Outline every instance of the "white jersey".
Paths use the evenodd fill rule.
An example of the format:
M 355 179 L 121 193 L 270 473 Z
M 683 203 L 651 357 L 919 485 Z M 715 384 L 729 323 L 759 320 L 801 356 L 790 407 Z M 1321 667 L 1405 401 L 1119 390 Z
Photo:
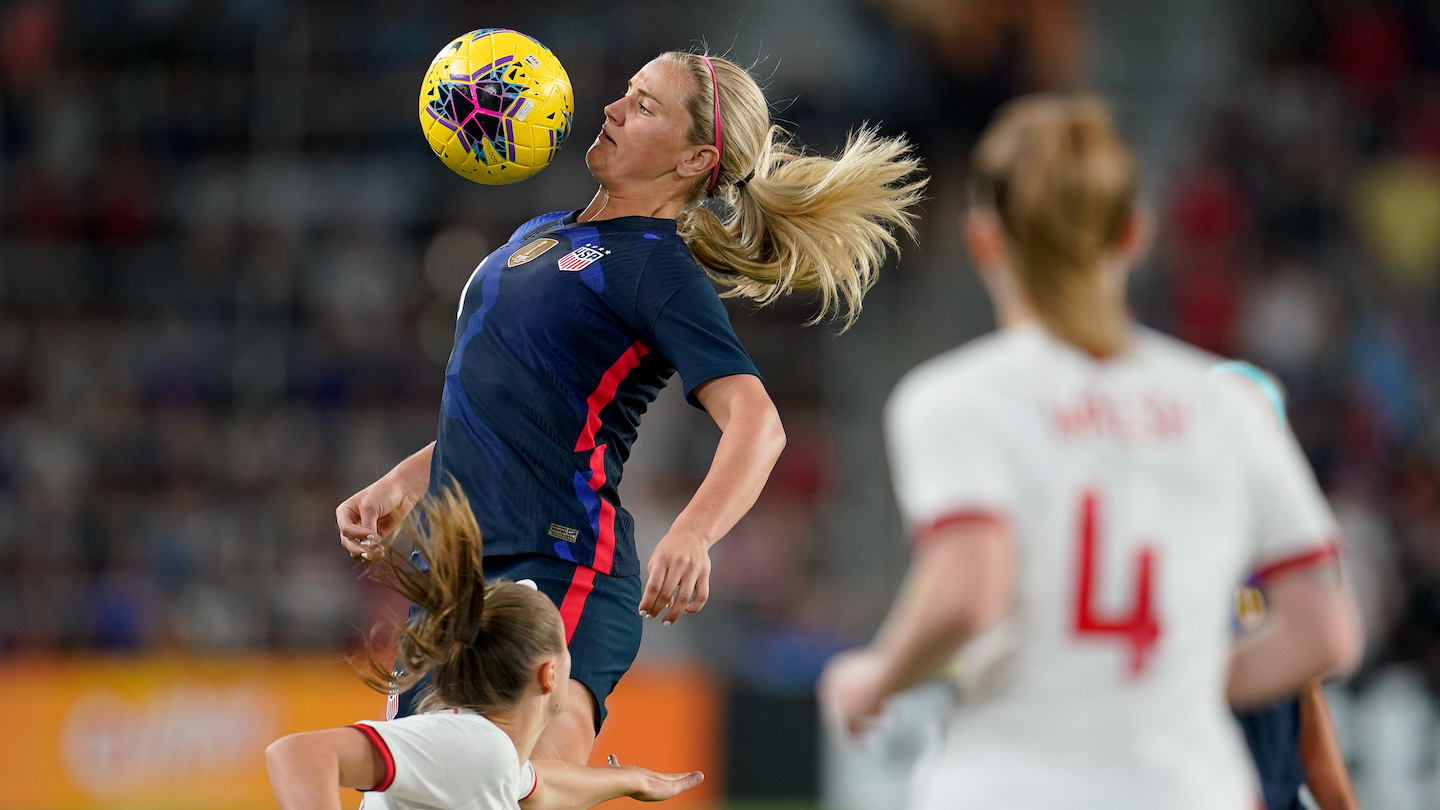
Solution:
M 448 710 L 385 721 L 365 721 L 353 727 L 366 734 L 385 762 L 385 775 L 372 791 L 364 792 L 361 810 L 513 810 L 536 789 L 537 777 L 531 762 L 521 762 L 510 736 L 489 720 L 471 710 Z
M 985 337 L 924 364 L 900 382 L 887 408 L 886 427 L 898 502 L 912 536 L 964 521 L 998 521 L 1007 527 L 1020 555 L 1013 603 L 1005 621 L 963 649 L 962 697 L 943 742 L 918 769 L 911 804 L 919 808 L 1166 808 L 1173 810 L 1254 810 L 1259 792 L 1252 764 L 1225 700 L 1235 585 L 1253 570 L 1263 576 L 1334 558 L 1336 524 L 1292 435 L 1276 426 L 1275 413 L 1239 381 L 1208 375 L 1217 358 L 1150 331 L 1137 329 L 1131 349 L 1121 358 L 1098 361 L 1033 325 Z

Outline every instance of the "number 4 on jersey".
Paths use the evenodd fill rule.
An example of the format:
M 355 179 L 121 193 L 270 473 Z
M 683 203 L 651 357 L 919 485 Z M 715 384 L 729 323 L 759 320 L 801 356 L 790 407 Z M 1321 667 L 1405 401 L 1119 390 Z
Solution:
M 1098 496 L 1093 492 L 1086 492 L 1082 497 L 1080 520 L 1078 580 L 1076 591 L 1075 633 L 1079 636 L 1110 636 L 1130 648 L 1128 675 L 1132 680 L 1143 674 L 1150 654 L 1158 642 L 1162 629 L 1152 607 L 1152 585 L 1156 556 L 1150 546 L 1142 546 L 1137 556 L 1133 603 L 1125 615 L 1106 614 L 1094 601 L 1097 581 L 1102 574 L 1099 570 L 1100 542 L 1098 526 Z

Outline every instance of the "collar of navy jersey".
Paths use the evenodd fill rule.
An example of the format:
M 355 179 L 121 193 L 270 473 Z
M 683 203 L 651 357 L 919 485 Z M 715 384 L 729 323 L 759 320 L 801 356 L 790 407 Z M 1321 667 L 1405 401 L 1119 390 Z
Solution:
M 579 209 L 566 215 L 560 222 L 560 231 L 578 227 L 591 227 L 603 230 L 658 230 L 665 233 L 675 234 L 677 226 L 676 221 L 671 219 L 637 216 L 629 216 L 582 222 L 578 221 Z

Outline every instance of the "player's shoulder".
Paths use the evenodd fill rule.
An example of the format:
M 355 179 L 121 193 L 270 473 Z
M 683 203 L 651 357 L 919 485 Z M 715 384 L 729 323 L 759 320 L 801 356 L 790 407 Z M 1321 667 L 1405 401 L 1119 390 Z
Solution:
M 1029 330 L 1001 330 L 984 335 L 920 363 L 903 376 L 892 393 L 892 401 L 937 396 L 949 398 L 975 396 L 987 390 L 986 386 L 1015 366 L 1016 362 L 1036 350 Z
M 553 226 L 563 221 L 571 212 L 563 211 L 556 211 L 542 214 L 529 220 L 516 229 L 506 244 L 523 241 L 534 233 L 547 226 Z
M 657 304 L 661 303 L 677 290 L 707 277 L 704 269 L 698 264 L 685 241 L 671 229 L 638 227 L 605 234 L 614 240 L 615 255 L 624 255 L 629 259 L 624 263 L 634 275 L 641 295 L 652 297 Z
M 1248 423 L 1273 427 L 1278 409 L 1283 422 L 1283 400 L 1272 401 L 1264 389 L 1265 385 L 1275 386 L 1273 380 L 1264 372 L 1248 363 L 1227 359 L 1164 334 L 1147 329 L 1139 332 L 1137 339 L 1140 352 L 1151 368 L 1162 370 L 1166 376 L 1190 385 L 1210 407 L 1217 412 Z M 1276 386 L 1275 397 L 1280 396 Z
M 675 232 L 657 231 L 641 231 L 637 238 L 649 245 L 647 269 L 690 275 L 704 275 L 704 270 L 695 259 L 687 243 Z
M 513 751 L 513 745 L 508 735 L 491 721 L 472 711 L 441 710 L 413 715 L 386 721 L 367 721 L 363 722 L 387 737 L 396 735 L 436 741 L 464 739 L 467 745 Z
M 1176 375 L 1190 377 L 1196 380 L 1208 378 L 1212 369 L 1224 362 L 1224 358 L 1171 336 L 1146 327 L 1136 327 L 1133 334 L 1136 353 L 1143 362 Z

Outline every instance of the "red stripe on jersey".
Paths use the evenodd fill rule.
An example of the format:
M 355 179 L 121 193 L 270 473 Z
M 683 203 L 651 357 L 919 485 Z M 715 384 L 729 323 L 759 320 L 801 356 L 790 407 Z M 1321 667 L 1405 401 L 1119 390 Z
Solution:
M 393 784 L 396 774 L 396 766 L 394 758 L 388 746 L 377 730 L 367 724 L 353 724 L 351 727 L 365 735 L 375 749 L 381 756 L 384 763 L 384 773 L 381 779 L 370 791 L 375 792 L 382 792 L 386 790 Z
M 560 611 L 565 631 L 566 644 L 569 644 L 583 612 L 586 601 L 593 588 L 593 583 L 597 572 L 593 569 L 582 565 L 577 565 L 574 575 L 560 606 Z
M 613 505 L 604 498 L 599 496 L 599 491 L 604 485 L 607 479 L 604 464 L 607 445 L 602 444 L 593 450 L 591 458 L 591 472 L 589 484 L 596 493 L 599 502 L 598 531 L 597 543 L 592 568 L 601 573 L 609 574 L 612 568 L 615 542 L 614 526 L 616 513 Z
M 910 533 L 910 540 L 912 544 L 921 542 L 941 531 L 961 526 L 980 525 L 991 525 L 1003 528 L 1006 522 L 1004 518 L 996 512 L 980 509 L 967 509 L 944 514 L 928 523 L 915 527 Z
M 595 448 L 595 439 L 601 424 L 600 413 L 614 399 L 619 384 L 629 372 L 639 365 L 642 358 L 651 351 L 640 341 L 636 341 L 605 373 L 596 389 L 587 398 L 588 413 L 585 427 L 575 447 L 577 453 Z
M 532 778 L 533 776 L 532 786 L 529 791 L 518 800 L 520 801 L 524 801 L 532 796 L 538 787 L 538 771 L 536 771 L 532 764 Z
M 595 445 L 596 436 L 601 425 L 600 414 L 615 398 L 620 383 L 651 350 L 640 341 L 636 341 L 605 373 L 596 389 L 587 399 L 588 413 L 585 426 L 575 448 L 576 452 L 591 451 L 589 486 L 596 492 L 600 511 L 597 528 L 597 541 L 592 567 L 600 573 L 609 574 L 612 568 L 615 542 L 614 526 L 616 513 L 614 506 L 599 494 L 607 479 L 604 463 L 606 445 Z
M 1337 541 L 1332 539 L 1319 546 L 1266 563 L 1255 570 L 1253 577 L 1259 585 L 1267 585 L 1290 574 L 1338 561 L 1339 555 L 1339 546 Z

